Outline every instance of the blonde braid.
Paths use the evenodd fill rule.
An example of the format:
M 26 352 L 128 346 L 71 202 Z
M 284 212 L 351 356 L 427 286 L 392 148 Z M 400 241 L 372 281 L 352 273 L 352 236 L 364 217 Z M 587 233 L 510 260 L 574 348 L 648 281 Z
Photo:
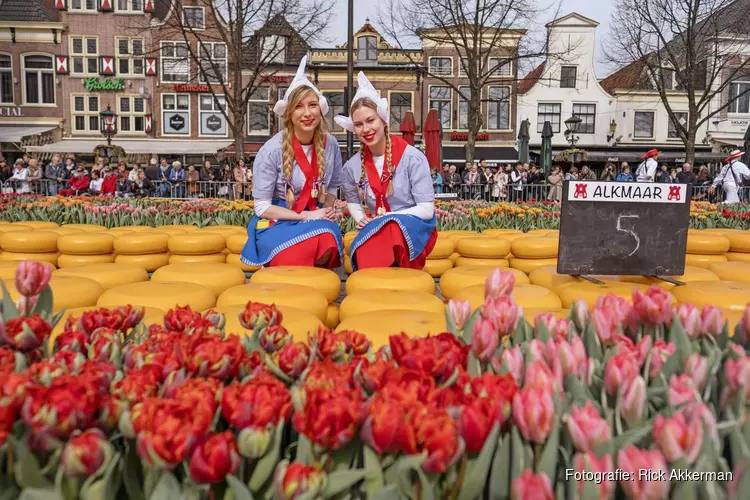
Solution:
M 365 146 L 362 140 L 360 144 L 359 152 L 361 160 L 361 173 L 358 186 L 358 192 L 360 199 L 361 203 L 365 204 L 366 200 L 364 182 L 365 177 L 366 173 L 365 156 Z
M 325 134 L 320 127 L 316 129 L 314 136 L 314 146 L 316 154 L 316 159 L 318 166 L 318 172 L 319 186 L 318 201 L 325 204 L 327 189 L 326 191 L 325 178 L 326 169 L 325 160 L 325 149 L 324 142 Z
M 386 193 L 386 196 L 392 196 L 394 192 L 392 173 L 393 173 L 392 156 L 392 146 L 388 128 L 387 125 L 384 130 L 386 142 L 385 153 L 385 165 L 387 169 L 388 173 L 389 182 Z
M 294 132 L 291 122 L 287 122 L 282 135 L 282 148 L 283 170 L 283 174 L 287 184 L 286 187 L 286 200 L 288 208 L 291 211 L 296 199 L 292 186 L 292 179 L 294 155 L 293 142 Z

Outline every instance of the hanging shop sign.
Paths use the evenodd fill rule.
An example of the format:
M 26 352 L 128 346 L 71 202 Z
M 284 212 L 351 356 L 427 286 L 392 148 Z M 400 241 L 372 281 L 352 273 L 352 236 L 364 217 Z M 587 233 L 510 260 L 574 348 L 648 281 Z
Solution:
M 106 78 L 103 81 L 95 77 L 90 77 L 85 79 L 85 87 L 87 92 L 98 91 L 113 91 L 124 90 L 124 80 L 121 78 L 114 79 Z
M 12 107 L 0 107 L 0 117 L 19 117 L 24 116 L 24 112 L 23 108 L 14 106 Z
M 187 84 L 174 84 L 173 88 L 175 92 L 194 92 L 207 93 L 212 91 L 209 85 Z
M 269 75 L 267 76 L 263 76 L 259 79 L 261 83 L 282 83 L 284 84 L 289 83 L 289 76 L 277 75 Z
M 451 134 L 451 140 L 456 141 L 463 141 L 468 140 L 468 136 L 469 136 L 468 132 L 457 132 L 453 131 Z M 477 133 L 475 139 L 475 140 L 480 141 L 485 141 L 489 140 L 489 134 L 485 133 Z

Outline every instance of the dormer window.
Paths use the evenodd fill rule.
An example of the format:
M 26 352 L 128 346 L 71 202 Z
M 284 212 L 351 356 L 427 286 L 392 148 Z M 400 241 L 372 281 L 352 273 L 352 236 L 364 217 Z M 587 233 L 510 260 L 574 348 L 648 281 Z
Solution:
M 282 36 L 273 35 L 271 36 L 267 36 L 262 38 L 261 61 L 265 64 L 284 64 L 286 59 L 286 37 Z
M 561 69 L 560 84 L 560 88 L 576 88 L 577 66 L 562 66 Z
M 377 61 L 377 41 L 375 36 L 362 36 L 357 39 L 358 46 L 357 44 L 358 51 L 357 58 L 359 63 L 373 63 Z
M 664 67 L 660 68 L 659 75 L 661 85 L 664 91 L 669 91 L 674 90 L 675 87 L 674 82 L 674 70 L 670 67 Z

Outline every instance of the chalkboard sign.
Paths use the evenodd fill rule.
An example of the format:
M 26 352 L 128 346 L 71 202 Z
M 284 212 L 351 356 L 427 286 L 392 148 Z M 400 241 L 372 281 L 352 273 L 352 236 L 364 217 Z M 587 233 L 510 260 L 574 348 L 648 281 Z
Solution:
M 691 193 L 691 186 L 683 184 L 617 182 L 566 181 L 563 187 L 557 272 L 561 274 L 582 275 L 619 275 L 678 276 L 684 274 Z

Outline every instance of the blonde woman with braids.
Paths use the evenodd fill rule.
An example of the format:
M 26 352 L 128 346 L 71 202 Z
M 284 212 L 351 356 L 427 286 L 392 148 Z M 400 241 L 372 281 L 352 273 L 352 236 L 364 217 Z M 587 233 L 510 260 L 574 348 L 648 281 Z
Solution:
M 329 134 L 324 115 L 329 111 L 326 99 L 308 79 L 305 73 L 306 56 L 283 99 L 277 102 L 273 109 L 282 122 L 281 130 L 260 148 L 253 165 L 253 193 L 255 214 L 248 227 L 248 240 L 241 255 L 241 261 L 247 265 L 264 266 L 302 265 L 334 268 L 341 264 L 343 245 L 340 227 L 333 221 L 335 194 L 340 184 L 342 159 L 336 138 Z M 269 221 L 266 227 L 261 222 L 261 218 Z
M 423 269 L 427 255 L 432 251 L 437 239 L 433 184 L 429 164 L 424 154 L 406 143 L 401 137 L 389 134 L 389 115 L 387 99 L 382 99 L 363 73 L 358 74 L 358 89 L 351 106 L 351 117 L 335 116 L 336 123 L 357 136 L 361 145 L 360 151 L 345 164 L 342 180 L 350 213 L 355 218 L 359 232 L 350 247 L 352 268 L 359 269 L 378 267 L 402 267 Z M 369 210 L 371 215 L 367 215 L 363 205 Z

